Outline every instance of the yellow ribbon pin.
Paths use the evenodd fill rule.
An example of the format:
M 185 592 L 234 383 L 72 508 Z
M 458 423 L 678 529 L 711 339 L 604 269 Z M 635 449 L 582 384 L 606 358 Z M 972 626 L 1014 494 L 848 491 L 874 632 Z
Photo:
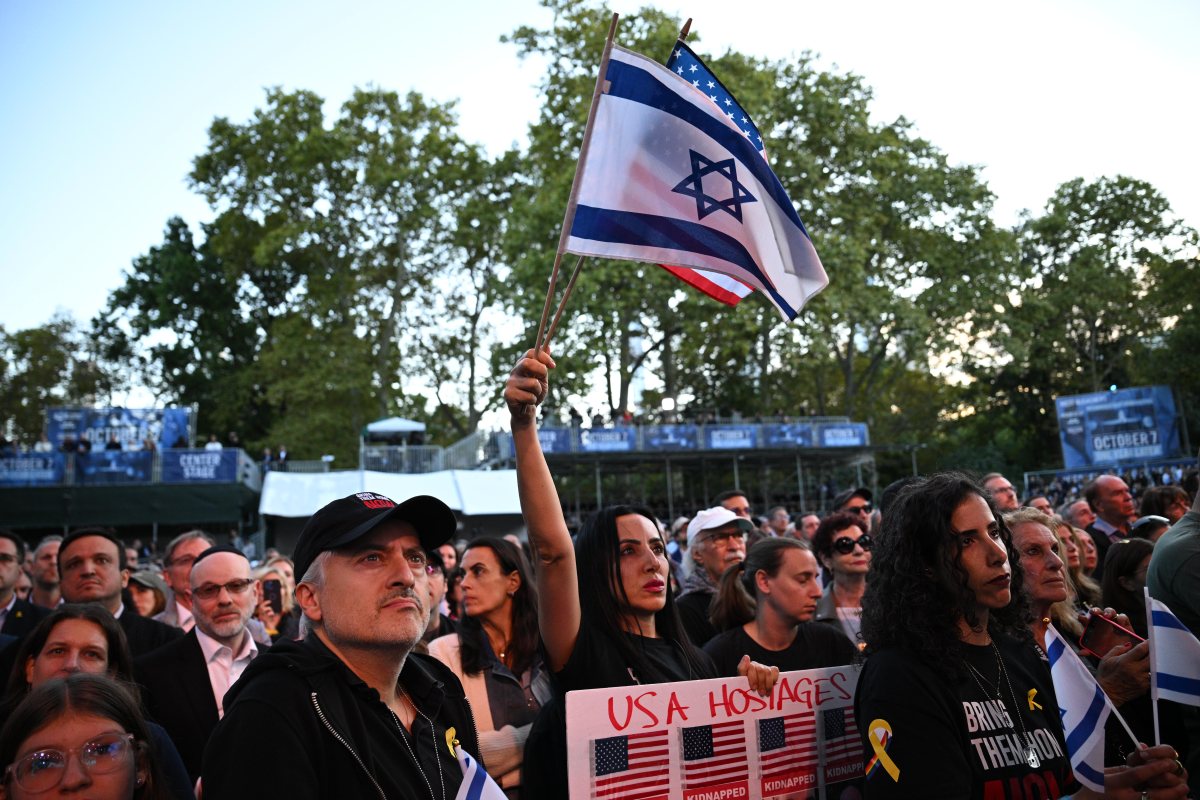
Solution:
M 453 727 L 449 727 L 446 732 L 446 744 L 452 757 L 458 757 L 455 749 L 458 745 L 459 741 L 456 737 L 456 728 Z
M 1036 702 L 1035 697 L 1037 693 L 1037 689 L 1035 688 L 1030 690 L 1026 693 L 1030 711 L 1038 710 L 1042 710 L 1042 705 Z
M 869 724 L 869 739 L 875 754 L 866 765 L 865 773 L 868 778 L 881 767 L 891 777 L 893 781 L 898 783 L 900 771 L 899 767 L 886 752 L 892 737 L 892 730 L 890 725 L 886 720 L 876 719 Z

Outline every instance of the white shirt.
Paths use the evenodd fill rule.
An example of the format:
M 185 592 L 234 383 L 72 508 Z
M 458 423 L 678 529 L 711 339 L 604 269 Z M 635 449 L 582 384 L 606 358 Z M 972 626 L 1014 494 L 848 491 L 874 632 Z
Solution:
M 177 601 L 175 601 L 176 611 L 176 620 L 177 626 L 185 632 L 190 632 L 194 624 L 194 617 L 192 611 L 182 605 Z
M 220 643 L 203 632 L 200 628 L 196 628 L 197 639 L 204 655 L 211 685 L 216 702 L 219 718 L 223 716 L 223 700 L 227 691 L 241 675 L 249 664 L 258 654 L 257 646 L 248 630 L 243 632 L 243 641 L 238 653 L 234 654 L 231 648 Z

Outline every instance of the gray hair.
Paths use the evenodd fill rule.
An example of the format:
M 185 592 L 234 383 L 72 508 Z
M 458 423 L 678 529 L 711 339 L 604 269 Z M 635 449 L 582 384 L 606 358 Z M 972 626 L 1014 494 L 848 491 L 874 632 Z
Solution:
M 199 529 L 195 529 L 181 534 L 173 538 L 167 545 L 165 551 L 165 561 L 169 562 L 173 559 L 174 553 L 177 548 L 188 541 L 195 539 L 202 539 L 211 546 L 215 545 L 215 541 L 209 533 Z
M 323 551 L 316 556 L 301 578 L 297 582 L 297 587 L 302 583 L 307 583 L 320 590 L 324 585 L 325 579 L 324 570 L 325 564 L 330 555 L 330 551 Z M 313 621 L 309 619 L 306 613 L 302 613 L 299 629 L 299 638 L 305 639 L 314 626 Z

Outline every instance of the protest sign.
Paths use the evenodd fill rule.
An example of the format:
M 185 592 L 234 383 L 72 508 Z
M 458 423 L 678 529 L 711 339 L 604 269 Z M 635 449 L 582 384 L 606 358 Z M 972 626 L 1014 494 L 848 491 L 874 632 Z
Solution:
M 751 691 L 744 677 L 578 691 L 567 693 L 568 768 L 571 800 L 635 797 L 645 800 L 765 800 L 769 798 L 805 798 L 839 800 L 859 798 L 864 758 L 852 704 L 859 668 L 848 666 L 783 673 L 768 698 Z

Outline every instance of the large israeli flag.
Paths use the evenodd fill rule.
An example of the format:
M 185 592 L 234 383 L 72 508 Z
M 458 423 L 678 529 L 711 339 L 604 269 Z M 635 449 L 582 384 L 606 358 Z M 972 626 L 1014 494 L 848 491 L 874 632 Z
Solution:
M 786 319 L 793 320 L 807 301 L 829 283 L 809 236 L 784 189 L 744 130 L 736 124 L 734 112 L 724 112 L 661 64 L 614 45 L 606 71 L 607 86 L 593 112 L 593 131 L 583 163 L 575 213 L 566 250 L 576 254 L 695 268 L 728 275 L 766 294 Z
M 1170 610 L 1165 604 L 1149 596 L 1147 590 L 1146 596 L 1148 613 L 1152 687 L 1153 698 L 1200 706 L 1200 641 Z
M 1062 719 L 1067 746 L 1073 771 L 1082 784 L 1097 792 L 1104 793 L 1104 726 L 1113 709 L 1106 695 L 1079 658 L 1053 627 L 1047 629 L 1046 642 L 1053 684 Z

